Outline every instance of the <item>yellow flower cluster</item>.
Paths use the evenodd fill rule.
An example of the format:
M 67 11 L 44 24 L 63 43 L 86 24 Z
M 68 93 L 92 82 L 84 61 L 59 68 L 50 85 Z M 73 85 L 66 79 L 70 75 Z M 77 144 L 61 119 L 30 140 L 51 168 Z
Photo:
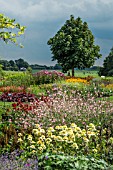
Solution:
M 113 89 L 113 84 L 110 84 L 106 85 L 106 88 L 111 89 Z
M 65 80 L 67 81 L 65 82 L 74 83 L 83 83 L 88 84 L 88 81 L 86 79 L 76 78 L 70 78 Z
M 37 152 L 39 154 L 45 152 L 60 153 L 73 155 L 81 150 L 83 151 L 86 147 L 91 151 L 89 152 L 95 153 L 99 152 L 100 147 L 98 141 L 100 141 L 99 136 L 99 130 L 96 129 L 95 125 L 91 123 L 84 128 L 86 129 L 83 129 L 79 127 L 74 123 L 72 123 L 69 127 L 65 125 L 61 126 L 57 126 L 53 128 L 54 127 L 49 127 L 46 131 L 43 129 L 37 124 L 33 130 L 32 129 L 32 134 L 27 135 L 25 139 L 24 137 L 22 140 L 22 134 L 19 133 L 18 136 L 18 141 L 20 144 L 22 149 L 22 145 L 24 145 L 24 143 L 28 143 L 26 147 L 30 149 L 32 154 L 33 153 Z M 110 141 L 108 142 L 113 144 L 113 140 L 112 136 L 109 140 Z M 106 129 L 103 129 L 102 135 L 104 136 L 106 132 Z M 102 138 L 105 139 L 105 138 L 106 137 Z

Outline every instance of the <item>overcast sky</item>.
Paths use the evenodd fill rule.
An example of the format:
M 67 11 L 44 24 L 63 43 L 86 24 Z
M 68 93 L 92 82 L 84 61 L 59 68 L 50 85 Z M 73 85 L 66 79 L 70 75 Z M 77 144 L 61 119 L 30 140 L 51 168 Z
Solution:
M 17 0 L 0 0 L 0 12 L 11 18 L 15 18 L 18 23 L 27 27 L 25 33 L 25 35 L 21 37 L 18 41 L 24 45 L 23 49 L 11 44 L 6 45 L 2 40 L 0 43 L 0 58 L 9 60 L 11 59 L 15 60 L 16 59 L 22 58 L 30 64 L 35 64 L 33 63 L 44 65 L 54 65 L 56 62 L 51 61 L 51 53 L 50 48 L 47 44 L 47 41 L 56 34 L 56 33 L 64 24 L 67 19 L 69 19 L 71 14 L 74 15 L 75 19 L 80 16 L 83 22 L 86 21 L 95 38 L 95 44 L 100 46 L 102 58 L 96 61 L 95 65 L 102 65 L 105 57 L 109 54 L 110 50 L 113 46 L 113 0 Z

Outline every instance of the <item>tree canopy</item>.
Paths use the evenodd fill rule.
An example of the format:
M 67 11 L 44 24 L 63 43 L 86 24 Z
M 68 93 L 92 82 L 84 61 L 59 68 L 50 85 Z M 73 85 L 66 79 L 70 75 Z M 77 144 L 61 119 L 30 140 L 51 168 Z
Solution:
M 23 34 L 24 34 L 26 26 L 25 28 L 25 26 L 21 26 L 19 23 L 15 23 L 15 19 L 11 19 L 8 17 L 4 16 L 4 14 L 0 14 L 0 39 L 4 41 L 6 43 L 11 42 L 17 45 L 18 45 L 17 40 L 16 38 Z M 24 47 L 21 45 L 20 43 L 20 47 Z
M 10 60 L 11 61 L 4 60 L 0 60 L 0 65 L 2 65 L 3 70 L 8 70 L 17 71 L 22 69 L 20 68 L 26 68 L 27 69 L 30 65 L 25 61 L 23 60 L 25 59 L 20 59 L 22 58 L 15 60 L 16 61 Z
M 19 69 L 19 71 L 22 67 L 27 68 L 29 67 L 29 64 L 25 61 L 23 60 L 25 59 L 21 59 L 21 58 L 17 60 L 15 60 L 15 62 L 16 64 Z
M 103 66 L 100 70 L 99 73 L 100 76 L 113 76 L 113 47 L 112 47 L 108 56 L 104 59 Z
M 99 46 L 94 44 L 94 37 L 91 31 L 89 30 L 87 22 L 82 22 L 82 20 L 79 16 L 76 20 L 73 15 L 71 15 L 69 20 L 66 20 L 65 24 L 64 24 L 54 37 L 49 39 L 47 43 L 49 45 L 53 55 L 52 58 L 53 62 L 55 59 L 62 67 L 64 72 L 66 72 L 70 69 L 72 69 L 72 76 L 74 76 L 74 69 L 75 67 L 79 69 L 88 68 L 94 65 L 95 60 L 101 57 L 100 51 L 100 47 Z

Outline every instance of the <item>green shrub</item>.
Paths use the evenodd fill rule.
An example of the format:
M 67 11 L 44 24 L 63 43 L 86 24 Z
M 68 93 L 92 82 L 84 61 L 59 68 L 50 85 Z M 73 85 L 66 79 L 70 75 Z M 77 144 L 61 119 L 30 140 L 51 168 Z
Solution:
M 23 72 L 25 73 L 18 73 L 6 75 L 4 81 L 3 82 L 3 86 L 10 86 L 8 85 L 12 86 L 16 86 L 27 87 L 31 85 L 32 83 L 33 85 L 33 79 L 32 75 L 27 72 Z
M 99 160 L 89 156 L 90 157 L 80 156 L 76 157 L 60 155 L 52 155 L 46 154 L 46 155 L 41 157 L 41 159 L 39 159 L 39 168 L 40 170 L 40 166 L 42 170 L 44 169 L 45 170 L 54 170 L 52 169 L 59 170 L 112 170 L 113 166 L 108 165 L 105 161 L 101 159 Z

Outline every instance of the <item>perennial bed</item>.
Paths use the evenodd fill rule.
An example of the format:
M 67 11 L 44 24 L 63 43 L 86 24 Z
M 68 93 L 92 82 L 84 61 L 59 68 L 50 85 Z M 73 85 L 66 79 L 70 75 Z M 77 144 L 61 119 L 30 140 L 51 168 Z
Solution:
M 65 169 L 69 170 L 73 169 L 84 170 L 89 168 L 93 170 L 98 169 L 112 170 L 113 160 L 113 101 L 107 101 L 105 97 L 103 100 L 99 100 L 99 97 L 112 96 L 113 92 L 111 89 L 103 88 L 96 84 L 92 84 L 91 80 L 86 79 L 74 78 L 69 78 L 64 81 L 67 83 L 61 84 L 62 83 L 56 84 L 42 85 L 36 86 L 43 90 L 44 88 L 45 90 L 44 94 L 37 94 L 35 88 L 35 95 L 33 92 L 33 86 L 25 89 L 28 91 L 20 91 L 18 92 L 16 88 L 15 92 L 11 91 L 2 91 L 4 92 L 1 96 L 1 100 L 5 103 L 6 101 L 13 102 L 11 107 L 4 105 L 1 111 L 0 124 L 0 153 L 1 169 L 3 169 L 3 165 L 7 169 L 31 169 L 55 169 Z M 74 80 L 70 86 L 69 83 Z M 13 161 L 11 166 L 10 161 Z M 70 80 L 67 82 L 65 81 Z

